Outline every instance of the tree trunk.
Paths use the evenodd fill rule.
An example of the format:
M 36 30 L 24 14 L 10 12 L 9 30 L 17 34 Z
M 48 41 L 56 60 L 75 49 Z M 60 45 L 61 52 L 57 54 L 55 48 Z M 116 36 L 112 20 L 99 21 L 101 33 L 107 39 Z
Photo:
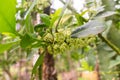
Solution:
M 51 54 L 47 51 L 46 51 L 43 63 L 42 70 L 42 80 L 57 80 L 57 76 L 56 71 L 54 67 L 54 63 L 55 65 L 53 55 Z
M 57 80 L 57 76 L 56 71 L 54 67 L 55 63 L 54 61 L 53 54 L 51 54 L 47 51 L 49 50 L 46 50 L 43 62 L 42 69 L 42 80 Z M 50 6 L 49 6 L 45 8 L 44 9 L 44 13 L 48 15 L 50 15 Z

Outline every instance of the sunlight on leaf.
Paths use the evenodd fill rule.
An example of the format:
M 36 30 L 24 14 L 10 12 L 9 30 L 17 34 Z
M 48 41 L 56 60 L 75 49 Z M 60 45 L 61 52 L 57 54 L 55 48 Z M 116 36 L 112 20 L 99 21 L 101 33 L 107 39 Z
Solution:
M 15 33 L 15 25 L 16 21 L 15 21 L 16 7 L 16 0 L 1 0 L 0 5 L 0 33 L 5 32 L 10 32 Z

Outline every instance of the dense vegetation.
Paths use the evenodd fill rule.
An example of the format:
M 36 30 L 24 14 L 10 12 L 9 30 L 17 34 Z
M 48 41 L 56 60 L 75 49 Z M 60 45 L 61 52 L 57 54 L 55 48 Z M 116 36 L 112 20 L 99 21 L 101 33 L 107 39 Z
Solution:
M 92 76 L 92 80 L 111 80 L 113 79 L 118 80 L 120 77 L 120 48 L 120 36 L 119 38 L 120 32 L 120 0 L 86 0 L 84 7 L 80 12 L 76 10 L 73 5 L 74 0 L 59 0 L 64 6 L 56 10 L 51 8 L 52 1 L 48 0 L 21 0 L 21 2 L 14 0 L 2 0 L 0 3 L 0 80 L 68 80 L 81 80 L 85 79 L 90 80 L 90 76 Z M 89 71 L 89 75 L 85 73 Z M 67 77 L 64 76 L 67 75 Z

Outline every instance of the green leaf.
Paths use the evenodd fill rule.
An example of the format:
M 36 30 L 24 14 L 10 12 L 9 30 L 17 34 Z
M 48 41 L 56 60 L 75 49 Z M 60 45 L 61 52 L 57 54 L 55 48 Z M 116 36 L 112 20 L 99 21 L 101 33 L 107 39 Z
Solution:
M 69 23 L 70 26 L 70 23 L 73 24 L 73 23 L 71 23 L 72 22 L 73 18 L 74 17 L 70 14 L 66 14 L 66 16 L 65 14 L 61 20 L 60 25 L 61 27 L 63 24 L 63 28 L 64 27 L 68 26 Z
M 120 56 L 116 56 L 118 57 L 116 59 L 111 61 L 110 64 L 109 68 L 112 68 L 120 64 Z
M 46 27 L 48 26 L 43 23 L 41 24 L 39 24 L 34 27 L 34 30 L 39 33 L 40 36 L 42 36 L 46 33 L 45 28 Z
M 30 34 L 28 33 L 33 33 L 34 32 L 34 28 L 31 21 L 31 17 L 30 14 L 26 17 L 25 24 L 25 28 L 27 33 Z
M 116 61 L 111 61 L 110 64 L 109 68 L 112 68 L 118 65 L 119 63 L 120 65 L 120 60 L 118 61 L 114 60 Z
M 34 41 L 35 43 L 35 41 L 30 35 L 26 34 L 22 37 L 20 44 L 21 47 L 23 48 L 27 48 L 31 46 Z
M 81 68 L 82 66 L 83 70 L 87 70 L 92 71 L 93 67 L 92 69 L 92 66 L 89 65 L 86 60 L 82 60 L 81 63 Z
M 73 59 L 77 61 L 81 59 L 84 55 L 77 52 L 73 53 L 72 52 L 71 56 Z
M 83 25 L 84 22 L 86 22 L 86 19 L 84 18 L 79 14 L 75 14 L 76 20 L 77 18 L 78 25 Z
M 104 22 L 96 20 L 93 20 L 79 27 L 72 32 L 71 37 L 73 38 L 77 38 L 78 36 L 78 38 L 90 36 L 88 35 L 96 35 L 104 31 L 105 30 L 105 26 Z
M 15 25 L 16 21 L 15 17 L 16 11 L 16 0 L 1 0 L 0 5 L 0 33 L 4 32 L 8 32 L 15 33 Z
M 39 48 L 40 46 L 45 47 L 47 45 L 45 43 L 41 41 L 38 41 L 30 46 L 33 48 Z
M 32 70 L 32 75 L 36 73 L 38 66 L 41 66 L 43 62 L 44 56 L 44 54 L 41 54 L 37 60 Z
M 116 60 L 120 61 L 120 56 L 117 56 Z
M 0 53 L 2 53 L 7 50 L 11 48 L 11 47 L 17 43 L 19 42 L 17 40 L 16 42 L 12 42 L 3 44 L 0 44 Z
M 62 10 L 62 8 L 59 9 L 55 11 L 55 13 L 50 15 L 51 17 L 51 22 L 50 27 L 52 27 L 59 17 Z
M 6 36 L 13 37 L 11 38 L 16 38 L 16 35 L 12 33 L 8 32 L 3 32 L 2 34 Z
M 89 9 L 86 10 L 81 12 L 80 15 L 83 16 L 88 12 L 89 12 Z
M 43 28 L 48 27 L 43 23 L 41 24 L 39 24 L 34 27 L 34 29 L 36 32 L 40 32 Z
M 49 16 L 46 14 L 40 14 L 41 21 L 44 23 L 49 27 L 50 25 L 50 16 Z

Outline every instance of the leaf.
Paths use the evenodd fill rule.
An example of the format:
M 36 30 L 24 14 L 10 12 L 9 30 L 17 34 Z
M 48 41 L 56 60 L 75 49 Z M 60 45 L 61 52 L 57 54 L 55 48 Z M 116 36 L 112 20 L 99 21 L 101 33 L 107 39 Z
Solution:
M 25 28 L 27 33 L 29 34 L 34 32 L 34 29 L 31 21 L 31 17 L 30 14 L 26 17 L 25 24 Z
M 112 20 L 108 20 L 110 21 L 106 21 L 105 23 L 107 27 L 105 31 L 104 31 L 102 35 L 103 35 L 106 39 L 108 34 L 110 30 L 110 29 L 112 26 Z
M 0 33 L 4 32 L 8 32 L 15 33 L 15 25 L 16 21 L 15 17 L 16 11 L 16 0 L 1 0 L 0 5 Z
M 65 14 L 61 20 L 60 25 L 61 26 L 65 27 L 70 25 L 70 22 L 72 25 L 73 16 L 70 14 Z M 57 21 L 58 21 L 58 20 L 57 19 Z M 56 24 L 55 23 L 55 25 L 56 25 Z
M 120 56 L 117 56 L 116 60 L 120 61 Z
M 46 14 L 40 14 L 41 21 L 44 23 L 49 27 L 50 25 L 50 16 L 49 16 Z
M 103 18 L 111 16 L 118 13 L 114 12 L 116 11 L 107 11 L 105 12 L 101 12 L 97 14 L 95 18 Z
M 118 61 L 119 60 L 114 60 L 110 62 L 110 64 L 109 68 L 112 68 L 118 65 L 119 63 L 120 65 L 120 60 Z
M 44 42 L 40 41 L 36 41 L 35 43 L 30 46 L 33 48 L 39 48 L 40 46 L 45 47 L 46 45 Z
M 110 64 L 109 68 L 112 68 L 120 64 L 120 56 L 116 56 L 118 57 L 116 59 L 111 61 Z
M 86 14 L 88 11 L 89 13 L 89 9 L 86 10 L 81 12 L 80 15 L 82 16 Z
M 83 25 L 84 22 L 86 22 L 86 19 L 84 18 L 79 14 L 75 14 L 75 16 L 78 22 L 78 25 Z
M 21 47 L 23 48 L 27 48 L 31 46 L 34 41 L 35 43 L 35 41 L 30 35 L 26 34 L 22 37 L 20 44 Z
M 81 59 L 81 57 L 82 59 L 84 55 L 77 52 L 71 54 L 71 58 L 72 58 L 77 61 Z
M 102 12 L 106 9 L 103 8 L 106 6 L 98 6 L 96 9 L 97 14 Z
M 58 27 L 64 14 L 66 9 L 67 9 L 67 7 L 71 1 L 71 0 L 70 1 L 66 1 L 66 3 L 63 7 L 58 19 L 57 24 L 55 26 L 55 32 L 59 31 L 58 30 Z
M 2 53 L 7 50 L 9 49 L 14 45 L 20 41 L 15 41 L 17 42 L 13 42 L 2 44 L 0 44 L 0 53 Z
M 86 2 L 86 5 L 90 5 L 94 3 L 95 2 L 90 1 L 92 2 Z
M 77 38 L 86 37 L 90 35 L 97 35 L 99 33 L 103 32 L 105 30 L 105 26 L 103 22 L 101 21 L 95 20 L 93 20 L 79 27 L 72 32 L 71 36 L 72 38 L 76 38 L 79 37 Z
M 34 29 L 37 33 L 38 32 L 41 37 L 46 33 L 45 28 L 46 27 L 48 26 L 43 23 L 41 24 L 39 24 L 34 27 Z
M 41 54 L 37 60 L 32 70 L 32 75 L 36 73 L 38 66 L 41 66 L 43 62 L 44 56 L 44 54 Z
M 36 32 L 40 32 L 43 28 L 48 27 L 43 23 L 41 24 L 39 24 L 34 27 L 34 29 Z
M 13 37 L 11 38 L 16 38 L 16 35 L 12 33 L 8 32 L 3 32 L 2 34 L 6 36 Z
M 51 22 L 50 26 L 51 28 L 59 17 L 62 10 L 62 8 L 61 8 L 57 10 L 56 10 L 54 14 L 51 14 Z
M 82 60 L 81 63 L 81 68 L 82 66 L 83 70 L 87 70 L 92 71 L 93 70 L 92 66 L 89 65 L 86 60 Z
M 26 19 L 29 14 L 37 3 L 38 1 L 39 0 L 34 0 L 34 2 L 33 2 L 28 10 L 25 15 L 24 19 Z

